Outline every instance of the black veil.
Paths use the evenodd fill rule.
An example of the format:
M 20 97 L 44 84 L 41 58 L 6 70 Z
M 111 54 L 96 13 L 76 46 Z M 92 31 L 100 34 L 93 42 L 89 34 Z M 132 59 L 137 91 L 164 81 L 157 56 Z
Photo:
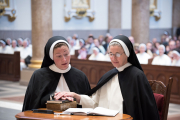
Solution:
M 51 46 L 55 41 L 59 40 L 63 40 L 67 42 L 68 44 L 68 42 L 64 37 L 60 36 L 55 36 L 51 38 L 50 38 L 46 44 L 44 50 L 44 58 L 42 63 L 41 68 L 45 67 L 49 67 L 50 65 L 54 64 L 54 61 L 50 58 L 49 53 Z
M 130 55 L 128 58 L 128 62 L 132 64 L 132 65 L 137 67 L 138 68 L 143 71 L 143 70 L 140 64 L 134 51 L 134 50 L 133 46 L 131 42 L 128 38 L 129 37 L 127 37 L 123 35 L 119 35 L 115 37 L 112 39 L 117 39 L 123 41 L 127 47 L 129 51 Z

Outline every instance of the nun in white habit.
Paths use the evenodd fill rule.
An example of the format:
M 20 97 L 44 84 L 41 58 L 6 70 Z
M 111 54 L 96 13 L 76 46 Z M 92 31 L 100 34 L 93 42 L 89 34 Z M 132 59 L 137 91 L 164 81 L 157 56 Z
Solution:
M 28 56 L 32 57 L 32 51 L 30 51 L 30 49 L 28 47 L 28 42 L 29 41 L 25 40 L 23 42 L 23 48 L 21 48 L 23 49 L 19 48 L 20 52 L 20 67 L 21 71 L 22 69 L 27 67 L 26 63 L 25 65 L 25 60 Z
M 175 50 L 172 51 L 173 57 L 172 66 L 178 66 L 179 68 L 180 64 L 180 53 Z
M 160 65 L 171 66 L 171 61 L 170 57 L 165 54 L 164 55 L 165 50 L 165 46 L 163 45 L 159 45 L 158 48 L 159 52 L 159 56 L 157 56 L 153 59 L 152 64 L 153 65 Z
M 94 60 L 101 61 L 105 61 L 105 58 L 104 53 L 103 55 L 97 47 L 94 47 L 93 50 L 93 54 L 91 54 L 91 57 L 90 55 L 89 60 Z
M 11 46 L 12 41 L 11 38 L 6 38 L 6 42 L 8 46 Z
M 6 42 L 2 40 L 0 40 L 0 46 L 1 44 L 0 53 L 7 54 L 13 54 L 12 50 L 11 52 L 11 47 L 7 45 L 6 46 Z
M 17 46 L 17 41 L 16 40 L 12 40 L 12 44 L 11 49 L 12 54 L 16 51 L 20 51 L 20 50 Z
M 23 39 L 22 38 L 18 38 L 17 41 L 18 43 L 18 47 L 20 50 L 23 49 Z
M 79 95 L 75 93 L 71 92 L 62 92 L 55 98 L 57 99 L 62 98 L 66 99 L 73 100 L 73 98 L 76 98 L 77 102 L 82 105 L 83 108 L 89 108 L 102 107 L 114 110 L 118 110 L 120 114 L 121 113 L 128 114 L 132 116 L 134 120 L 159 120 L 159 116 L 156 104 L 152 90 L 146 77 L 141 67 L 139 62 L 133 49 L 133 46 L 128 37 L 122 35 L 118 35 L 110 42 L 109 47 L 109 55 L 112 63 L 115 68 L 109 71 L 105 74 L 102 76 L 97 85 L 97 86 L 87 93 L 87 95 Z
M 148 64 L 148 59 L 149 59 L 152 57 L 144 51 L 146 51 L 146 45 L 143 43 L 139 45 L 139 49 L 140 53 L 136 54 L 138 59 L 141 65 L 142 64 Z

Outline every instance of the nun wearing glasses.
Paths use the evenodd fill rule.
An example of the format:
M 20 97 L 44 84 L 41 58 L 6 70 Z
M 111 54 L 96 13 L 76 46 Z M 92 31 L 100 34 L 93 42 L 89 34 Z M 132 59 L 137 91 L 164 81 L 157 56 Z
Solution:
M 41 68 L 35 71 L 32 76 L 31 78 L 28 86 L 26 92 L 22 111 L 23 111 L 40 108 L 46 108 L 46 104 L 47 100 L 54 99 L 51 97 L 55 97 L 59 92 L 67 91 L 65 92 L 75 92 L 79 94 L 83 94 L 89 91 L 90 90 L 90 86 L 87 78 L 85 74 L 81 71 L 75 68 L 70 65 L 70 57 L 71 59 L 70 52 L 70 46 L 66 39 L 60 36 L 56 36 L 49 39 L 44 49 L 44 57 Z M 54 93 L 55 93 L 54 96 L 50 96 Z
M 159 115 L 154 96 L 148 81 L 142 69 L 135 53 L 133 49 L 133 46 L 131 42 L 128 38 L 128 37 L 121 35 L 117 35 L 119 36 L 114 37 L 112 41 L 110 42 L 109 47 L 109 55 L 112 63 L 115 68 L 104 74 L 99 81 L 96 87 L 94 88 L 85 95 L 80 95 L 73 92 L 63 92 L 61 93 L 56 97 L 57 99 L 62 98 L 67 98 L 70 100 L 74 100 L 71 98 L 76 98 L 77 102 L 84 108 L 91 108 L 102 107 L 114 110 L 118 110 L 120 114 L 121 113 L 131 115 L 132 118 L 133 116 L 133 120 L 159 120 Z

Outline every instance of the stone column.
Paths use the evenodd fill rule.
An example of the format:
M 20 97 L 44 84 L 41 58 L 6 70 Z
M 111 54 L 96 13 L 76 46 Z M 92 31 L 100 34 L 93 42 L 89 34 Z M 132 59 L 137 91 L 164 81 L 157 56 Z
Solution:
M 121 30 L 121 0 L 109 0 L 109 9 L 108 22 L 108 26 L 109 32 L 112 36 L 116 36 L 116 35 L 120 34 Z
M 172 16 L 172 24 L 173 32 L 173 36 L 176 35 L 176 30 L 179 26 L 180 28 L 180 0 L 173 0 L 173 5 L 172 10 L 173 8 L 172 13 L 173 11 Z
M 32 49 L 33 53 L 31 61 L 31 64 L 29 64 L 29 68 L 26 68 L 21 71 L 21 75 L 20 84 L 23 85 L 28 85 L 30 79 L 35 69 L 40 68 L 41 66 L 44 55 L 44 47 L 49 38 L 52 37 L 52 0 L 31 0 L 31 7 L 32 25 Z
M 150 17 L 149 9 L 150 1 L 148 0 L 132 0 L 132 23 L 131 34 L 134 38 L 136 43 L 147 43 L 149 40 L 149 15 Z
M 44 56 L 44 47 L 49 38 L 52 37 L 52 0 L 31 0 L 31 7 L 32 25 L 32 43 L 33 49 L 32 47 L 33 53 L 33 55 L 31 60 L 31 64 L 28 66 L 31 68 L 40 68 L 41 66 L 42 61 Z

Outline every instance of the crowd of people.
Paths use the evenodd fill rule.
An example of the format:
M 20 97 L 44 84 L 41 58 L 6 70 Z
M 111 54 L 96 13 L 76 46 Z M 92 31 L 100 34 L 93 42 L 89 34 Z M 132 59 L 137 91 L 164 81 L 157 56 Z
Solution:
M 143 64 L 148 64 L 148 59 L 153 59 L 152 61 L 152 65 L 157 65 L 176 66 L 180 66 L 180 37 L 176 37 L 174 36 L 173 38 L 165 31 L 161 37 L 161 40 L 158 41 L 156 38 L 153 38 L 152 42 L 142 43 L 137 43 L 133 36 L 129 36 L 129 40 L 132 42 L 134 49 L 135 52 L 140 63 Z M 74 34 L 71 38 L 70 35 L 67 39 L 71 45 L 71 55 L 73 55 L 75 54 L 75 50 L 79 50 L 78 51 L 79 54 L 78 59 L 84 59 L 102 61 L 110 61 L 109 55 L 108 54 L 108 50 L 109 44 L 113 37 L 112 37 L 109 33 L 104 36 L 100 35 L 98 38 L 94 38 L 94 37 L 91 33 L 88 37 L 87 40 L 81 39 L 79 39 L 77 34 Z M 86 57 L 89 55 L 90 55 L 90 57 Z
M 32 56 L 32 47 L 31 40 L 29 38 L 25 38 L 23 41 L 23 38 L 18 38 L 17 40 L 13 39 L 13 40 L 10 38 L 6 38 L 8 39 L 3 40 L 5 39 L 1 39 L 0 42 L 0 53 L 7 54 L 14 54 L 14 52 L 19 51 L 20 51 L 20 67 L 21 71 L 22 69 L 27 67 L 27 66 L 30 62 L 30 60 Z
M 148 64 L 148 59 L 153 59 L 151 64 L 154 65 L 176 66 L 180 66 L 180 37 L 176 36 L 172 37 L 165 31 L 161 37 L 161 40 L 158 40 L 155 38 L 152 39 L 152 42 L 142 43 L 137 43 L 133 36 L 129 36 L 129 39 L 133 45 L 134 49 L 135 52 L 140 63 L 141 64 Z M 70 52 L 71 55 L 75 55 L 75 50 L 78 50 L 78 59 L 84 59 L 102 61 L 110 61 L 108 50 L 109 45 L 110 41 L 114 38 L 108 33 L 107 32 L 106 36 L 101 35 L 97 38 L 95 38 L 92 33 L 86 38 L 88 39 L 79 38 L 77 33 L 72 36 L 68 36 L 67 39 L 71 47 Z M 15 39 L 11 40 L 11 38 L 6 38 L 8 39 L 1 39 L 0 42 L 0 53 L 8 54 L 12 54 L 16 51 L 20 51 L 20 63 L 21 69 L 26 68 L 32 56 L 32 48 L 31 41 L 28 37 L 23 40 L 23 38 L 18 38 L 16 41 Z
M 165 31 L 163 35 L 161 36 L 161 40 L 158 42 L 156 38 L 153 38 L 152 42 L 149 42 L 145 44 L 143 43 L 139 44 L 137 43 L 133 43 L 134 47 L 134 51 L 135 50 L 137 54 L 136 54 L 141 64 L 148 64 L 148 59 L 153 59 L 151 64 L 153 65 L 157 65 L 174 66 L 180 66 L 180 37 L 176 37 L 174 36 L 173 38 Z

